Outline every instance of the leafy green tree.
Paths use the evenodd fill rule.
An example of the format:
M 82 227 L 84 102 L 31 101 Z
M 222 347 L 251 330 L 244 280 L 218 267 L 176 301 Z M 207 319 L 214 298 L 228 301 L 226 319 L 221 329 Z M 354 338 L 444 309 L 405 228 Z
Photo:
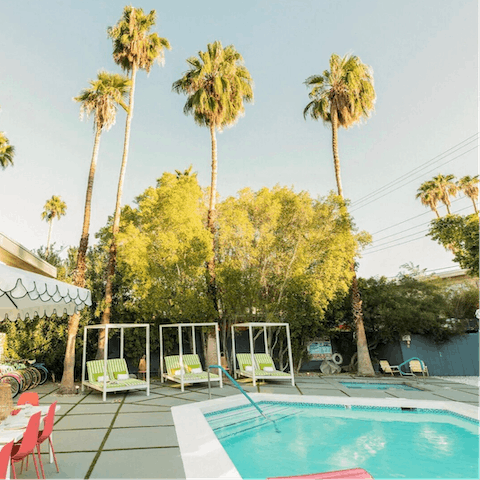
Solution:
M 87 185 L 83 225 L 77 256 L 74 283 L 78 287 L 85 287 L 86 258 L 88 246 L 93 187 L 101 135 L 104 131 L 108 131 L 115 123 L 118 104 L 127 111 L 128 109 L 124 101 L 128 93 L 130 82 L 127 77 L 117 74 L 111 74 L 103 71 L 98 73 L 97 80 L 90 82 L 91 87 L 82 91 L 74 100 L 80 103 L 80 109 L 81 117 L 93 115 L 95 138 Z M 64 362 L 64 371 L 62 377 L 60 391 L 67 394 L 74 393 L 75 345 L 81 313 L 76 313 L 69 318 L 66 350 Z
M 426 181 L 421 185 L 417 191 L 416 199 L 420 199 L 422 204 L 431 208 L 439 219 L 440 217 L 437 207 L 439 199 L 438 191 L 434 182 L 432 181 Z
M 306 79 L 305 84 L 311 89 L 309 95 L 310 101 L 303 111 L 305 119 L 308 115 L 315 120 L 321 119 L 326 124 L 331 125 L 332 135 L 332 146 L 338 195 L 343 198 L 337 135 L 339 127 L 348 128 L 369 117 L 374 108 L 376 97 L 373 81 L 373 73 L 371 67 L 362 63 L 359 57 L 351 55 L 340 56 L 332 54 L 329 64 L 331 70 L 325 70 L 322 75 L 314 75 Z M 352 283 L 352 306 L 355 318 L 358 358 L 358 373 L 361 375 L 374 376 L 374 370 L 369 355 L 362 317 L 362 302 L 352 259 L 351 267 L 353 272 Z
M 466 311 L 470 314 L 474 307 L 468 304 L 468 300 L 457 299 L 458 290 L 453 289 L 428 277 L 405 274 L 400 274 L 397 278 L 390 280 L 384 277 L 372 277 L 367 279 L 359 278 L 359 285 L 362 291 L 364 321 L 369 340 L 369 347 L 373 352 L 379 344 L 400 341 L 403 335 L 410 334 L 420 334 L 425 335 L 436 341 L 444 341 L 461 331 L 451 328 L 447 320 L 453 317 L 452 312 L 462 313 L 461 319 Z M 352 313 L 349 307 L 351 292 L 346 295 L 338 297 L 329 307 L 326 312 L 327 325 L 332 328 L 341 324 L 354 325 Z M 455 303 L 462 303 L 462 308 L 454 308 Z
M 211 179 L 208 214 L 208 228 L 212 234 L 213 250 L 216 251 L 216 237 L 215 226 L 217 185 L 217 148 L 216 131 L 235 124 L 238 119 L 244 112 L 244 102 L 253 102 L 253 82 L 249 72 L 243 64 L 243 58 L 235 49 L 233 45 L 223 48 L 221 42 L 217 41 L 207 45 L 207 52 L 198 51 L 198 57 L 191 57 L 187 59 L 189 70 L 183 74 L 182 78 L 173 83 L 172 89 L 178 93 L 184 93 L 188 97 L 183 111 L 186 115 L 191 114 L 198 125 L 208 127 L 210 131 L 212 148 L 212 158 Z M 218 310 L 215 275 L 215 256 L 212 256 L 208 264 L 208 279 L 210 292 L 214 305 Z
M 143 9 L 136 9 L 131 6 L 125 6 L 122 17 L 116 25 L 108 29 L 108 34 L 113 42 L 113 59 L 125 71 L 130 73 L 130 86 L 128 110 L 126 122 L 123 154 L 117 192 L 116 204 L 112 228 L 112 234 L 107 271 L 104 309 L 102 319 L 103 324 L 109 323 L 111 314 L 113 275 L 114 277 L 117 250 L 116 237 L 118 233 L 120 224 L 121 202 L 129 148 L 131 123 L 133 115 L 136 75 L 138 70 L 142 69 L 149 73 L 155 61 L 162 63 L 164 59 L 164 51 L 171 48 L 167 39 L 160 37 L 155 33 L 150 33 L 151 28 L 155 25 L 156 15 L 155 9 L 145 16 Z M 104 336 L 100 334 L 99 338 L 97 355 L 100 359 L 103 355 Z
M 471 176 L 468 175 L 461 178 L 457 183 L 458 189 L 462 191 L 465 195 L 471 199 L 474 207 L 475 213 L 478 214 L 477 202 L 478 200 L 478 189 L 479 175 Z
M 14 164 L 14 160 L 15 150 L 14 146 L 10 145 L 8 139 L 5 135 L 4 132 L 0 132 L 0 165 L 4 170 L 8 166 Z
M 475 319 L 475 313 L 478 308 L 479 298 L 478 286 L 475 285 L 469 282 L 463 282 L 465 283 L 451 285 L 447 290 L 447 302 L 446 315 L 447 319 L 466 320 L 470 320 Z
M 333 195 L 323 200 L 312 200 L 306 191 L 297 194 L 290 189 L 277 186 L 272 189 L 264 188 L 257 192 L 247 189 L 240 191 L 237 197 L 229 197 L 219 205 L 219 251 L 218 277 L 219 291 L 224 320 L 233 321 L 249 312 L 252 317 L 260 315 L 267 321 L 277 321 L 281 319 L 290 323 L 296 365 L 301 362 L 305 339 L 311 338 L 313 331 L 321 324 L 324 311 L 336 293 L 347 291 L 352 277 L 350 262 L 359 247 L 359 243 L 367 240 L 364 235 L 352 235 L 352 222 L 341 200 Z
M 180 175 L 164 173 L 157 183 L 156 187 L 150 187 L 136 199 L 137 209 L 124 208 L 122 224 L 118 236 L 118 265 L 130 293 L 130 299 L 124 306 L 130 310 L 137 312 L 141 317 L 180 321 L 204 320 L 213 314 L 213 308 L 206 294 L 205 274 L 204 265 L 212 257 L 211 235 L 205 227 L 206 207 L 203 201 L 203 192 L 198 183 L 196 174 Z
M 66 214 L 67 204 L 61 200 L 61 197 L 53 195 L 46 203 L 43 211 L 41 215 L 42 220 L 46 220 L 49 225 L 49 229 L 46 250 L 45 254 L 48 258 L 49 253 L 51 234 L 53 222 L 55 218 L 59 219 Z
M 458 263 L 463 268 L 467 269 L 471 275 L 479 277 L 479 219 L 477 214 L 472 214 L 467 216 L 455 215 L 449 215 L 432 221 L 430 225 L 429 236 L 440 244 L 454 253 L 454 261 Z

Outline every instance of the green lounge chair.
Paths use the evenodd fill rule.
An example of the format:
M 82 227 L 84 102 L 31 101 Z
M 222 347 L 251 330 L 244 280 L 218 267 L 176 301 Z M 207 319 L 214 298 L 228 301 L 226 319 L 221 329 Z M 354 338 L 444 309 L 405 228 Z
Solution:
M 239 365 L 240 375 L 251 378 L 255 380 L 260 379 L 287 380 L 291 380 L 293 387 L 294 385 L 294 377 L 292 373 L 287 373 L 276 370 L 274 363 L 270 356 L 267 354 L 254 354 L 254 375 L 253 373 L 253 369 L 246 369 L 251 366 L 251 354 L 235 354 Z M 274 368 L 272 371 L 266 371 L 262 369 L 266 367 Z
M 264 353 L 262 354 L 255 354 L 255 359 L 259 368 L 263 373 L 262 375 L 277 377 L 282 377 L 291 378 L 291 375 L 282 371 L 277 370 L 274 363 L 272 358 L 268 354 Z M 265 371 L 264 369 L 265 367 L 274 369 L 271 371 Z
M 202 368 L 198 355 L 194 354 L 187 354 L 182 356 L 183 358 L 183 366 L 181 365 L 180 356 L 176 355 L 164 357 L 166 373 L 163 373 L 163 377 L 181 384 L 181 390 L 184 391 L 184 385 L 187 384 L 208 382 L 208 373 L 202 370 L 203 371 L 195 373 L 191 370 Z M 223 387 L 222 378 L 218 375 L 210 372 L 210 381 L 220 381 L 220 387 Z
M 86 362 L 88 377 L 88 381 L 84 381 L 84 385 L 103 393 L 103 400 L 106 401 L 106 393 L 109 392 L 123 391 L 135 389 L 147 389 L 147 397 L 149 394 L 149 384 L 148 382 L 132 378 L 121 380 L 116 379 L 119 373 L 128 373 L 127 365 L 124 359 L 111 359 L 107 361 L 107 372 L 104 371 L 104 360 L 97 360 Z M 107 381 L 99 380 L 99 377 L 105 376 L 105 373 L 108 376 Z

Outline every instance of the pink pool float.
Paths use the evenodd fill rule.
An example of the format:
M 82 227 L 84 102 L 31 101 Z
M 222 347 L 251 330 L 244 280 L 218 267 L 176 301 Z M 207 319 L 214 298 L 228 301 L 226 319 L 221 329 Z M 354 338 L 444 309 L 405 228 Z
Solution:
M 359 468 L 354 468 L 356 469 L 351 469 L 334 471 L 321 473 L 302 475 L 282 477 L 271 477 L 266 480 L 304 480 L 308 479 L 313 480 L 346 479 L 374 479 L 366 470 Z

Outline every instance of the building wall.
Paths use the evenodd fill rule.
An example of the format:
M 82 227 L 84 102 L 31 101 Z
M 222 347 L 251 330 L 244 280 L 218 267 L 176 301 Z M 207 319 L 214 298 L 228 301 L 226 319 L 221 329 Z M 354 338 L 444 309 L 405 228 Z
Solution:
M 387 359 L 391 365 L 397 365 L 413 357 L 418 357 L 425 363 L 431 376 L 479 376 L 479 332 L 456 336 L 448 342 L 441 344 L 436 344 L 426 337 L 419 335 L 411 335 L 411 346 L 408 348 L 405 342 L 387 345 L 380 350 L 380 359 Z M 409 371 L 408 367 L 404 370 Z
M 479 376 L 479 332 L 456 336 L 451 341 L 441 344 L 435 344 L 425 337 L 418 335 L 412 335 L 412 341 L 409 349 L 404 342 L 400 342 L 404 361 L 412 357 L 417 357 L 424 361 L 428 368 L 430 375 L 449 376 Z

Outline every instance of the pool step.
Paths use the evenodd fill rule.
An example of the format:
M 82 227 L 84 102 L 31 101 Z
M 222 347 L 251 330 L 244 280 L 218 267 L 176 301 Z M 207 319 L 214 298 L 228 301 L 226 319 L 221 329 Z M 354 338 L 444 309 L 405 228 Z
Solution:
M 282 428 L 279 424 L 284 419 L 292 416 L 298 414 L 300 410 L 293 410 L 285 406 L 261 405 L 261 409 L 268 418 L 263 417 L 254 407 L 234 411 L 230 411 L 206 418 L 219 440 L 239 434 L 249 430 L 267 427 L 274 427 L 270 420 L 274 420 L 276 426 Z
M 257 417 L 261 417 L 260 413 L 251 405 L 247 405 L 244 407 L 239 409 L 227 410 L 224 412 L 220 412 L 213 415 L 207 415 L 208 423 L 214 428 L 221 426 L 227 426 L 231 424 L 235 424 L 245 420 L 249 420 Z M 286 406 L 270 405 L 261 405 L 258 406 L 267 416 L 276 414 L 286 410 Z

